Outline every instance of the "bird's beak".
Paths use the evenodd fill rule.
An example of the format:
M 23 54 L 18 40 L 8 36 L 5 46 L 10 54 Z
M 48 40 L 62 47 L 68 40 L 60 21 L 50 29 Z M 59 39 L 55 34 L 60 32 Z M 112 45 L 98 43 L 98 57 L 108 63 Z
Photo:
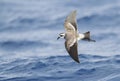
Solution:
M 57 39 L 57 40 L 60 39 L 60 35 Z

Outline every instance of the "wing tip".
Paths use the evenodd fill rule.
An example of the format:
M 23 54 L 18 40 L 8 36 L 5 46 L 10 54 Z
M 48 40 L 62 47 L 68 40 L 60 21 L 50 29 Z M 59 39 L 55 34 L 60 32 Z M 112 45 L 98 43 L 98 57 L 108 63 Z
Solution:
M 76 16 L 77 12 L 77 10 L 73 10 L 71 13 L 71 14 Z
M 74 59 L 75 62 L 80 63 L 79 59 Z
M 74 13 L 77 13 L 77 10 L 73 10 Z
M 73 60 L 78 63 L 80 63 L 78 55 L 77 57 L 74 57 L 70 55 Z

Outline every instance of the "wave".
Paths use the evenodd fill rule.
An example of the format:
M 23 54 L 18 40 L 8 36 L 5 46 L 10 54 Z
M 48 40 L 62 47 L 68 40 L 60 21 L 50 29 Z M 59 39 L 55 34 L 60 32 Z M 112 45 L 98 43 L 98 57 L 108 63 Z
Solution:
M 28 49 L 34 47 L 34 48 L 37 47 L 42 47 L 40 48 L 45 47 L 49 45 L 49 43 L 46 43 L 42 41 L 32 41 L 26 40 L 20 41 L 16 40 L 18 41 L 13 41 L 9 40 L 11 41 L 1 41 L 0 43 L 0 47 L 1 49 L 5 49 L 6 51 L 6 49 L 11 50 L 9 49 L 14 50 L 19 50 L 20 49 L 21 50 L 27 48 Z
M 92 28 L 96 28 L 101 29 L 101 28 L 105 28 L 106 26 L 110 28 L 110 27 L 117 26 L 119 25 L 118 21 L 119 19 L 118 18 L 120 15 L 118 14 L 111 14 L 113 15 L 105 14 L 94 14 L 87 16 L 87 15 L 78 19 L 78 23 L 81 27 L 81 25 L 85 27 L 87 27 L 87 28 L 92 26 Z M 112 21 L 111 22 L 111 20 L 112 20 Z M 96 27 L 96 26 L 97 26 L 98 27 Z
M 0 1 L 0 9 L 2 13 L 0 13 L 0 70 L 0 81 L 120 81 L 120 69 L 119 40 L 120 39 L 119 34 L 120 18 L 119 20 L 120 14 L 119 15 L 120 7 L 120 3 L 119 5 L 120 0 L 103 0 L 99 1 L 95 0 L 89 1 L 91 0 L 69 1 L 71 2 L 65 1 L 58 1 L 54 0 L 50 2 L 47 0 L 42 1 L 40 0 L 15 0 L 17 1 L 11 0 L 7 0 L 3 1 Z M 81 63 L 79 64 L 75 62 L 68 56 L 63 55 L 67 54 L 64 48 L 63 41 L 64 40 L 56 41 L 59 32 L 63 31 L 63 24 L 66 17 L 71 11 L 76 9 L 78 11 L 77 16 L 78 20 L 78 25 L 81 32 L 87 31 L 91 31 L 92 38 L 93 38 L 98 42 L 94 43 L 85 43 L 81 41 L 79 51 L 79 53 L 85 53 L 79 55 L 80 61 Z M 103 56 L 105 55 L 114 55 L 112 56 Z M 62 54 L 63 56 L 58 56 Z
M 43 12 L 46 12 L 46 7 L 45 10 L 42 10 L 42 9 L 37 8 L 38 7 L 39 7 L 38 4 L 37 4 L 37 7 L 35 7 L 35 9 L 37 8 L 37 10 L 34 11 L 35 12 L 35 14 L 33 13 L 33 10 L 31 10 L 32 7 L 34 9 L 34 6 L 31 6 L 29 10 L 29 7 L 27 5 L 26 6 L 24 4 L 22 4 L 22 2 L 24 2 L 24 1 L 21 1 L 21 3 L 18 5 L 18 2 L 13 2 L 12 0 L 11 3 L 9 1 L 8 4 L 11 4 L 11 5 L 14 4 L 14 6 L 10 6 L 10 9 L 12 8 L 16 8 L 12 10 L 9 10 L 9 5 L 7 6 L 7 2 L 5 3 L 4 4 L 6 4 L 6 5 L 4 5 L 7 8 L 5 9 L 6 12 L 4 12 L 4 15 L 8 15 L 7 13 L 8 13 L 8 11 L 10 11 L 11 14 L 10 16 L 6 17 L 6 18 L 2 18 L 2 23 L 1 24 L 2 27 L 0 27 L 0 31 L 5 31 L 6 32 L 6 31 L 10 31 L 11 30 L 11 31 L 20 31 L 21 30 L 21 31 L 25 31 L 25 30 L 33 30 L 33 29 L 44 29 L 44 28 L 49 28 L 49 27 L 53 29 L 60 29 L 60 26 L 64 26 L 62 24 L 64 22 L 65 18 L 68 13 L 67 13 L 68 11 L 66 11 L 66 15 L 64 11 L 61 11 L 61 13 L 60 12 L 56 12 L 55 10 L 54 11 L 48 12 L 47 13 L 43 13 Z M 98 11 L 92 7 L 91 7 L 91 12 L 88 7 L 88 10 L 85 11 L 88 11 L 86 15 L 86 12 L 83 12 L 83 14 L 79 14 L 80 13 L 82 12 L 82 10 L 81 11 L 78 9 L 79 10 L 78 12 L 80 12 L 78 13 L 79 18 L 78 21 L 80 25 L 85 25 L 85 27 L 87 27 L 91 25 L 93 26 L 95 25 L 96 26 L 96 25 L 100 27 L 105 27 L 105 26 L 116 26 L 117 25 L 118 26 L 119 25 L 119 17 L 120 16 L 118 11 L 120 10 L 120 8 L 119 8 L 119 4 L 113 4 L 113 5 L 110 5 L 108 3 L 106 3 L 108 5 L 102 7 L 101 5 L 100 7 L 96 7 L 96 5 L 95 4 L 93 6 L 94 6 L 99 9 L 98 10 L 100 10 L 100 11 Z M 28 4 L 31 5 L 31 2 L 28 3 L 27 0 L 25 1 L 25 4 L 27 3 Z M 19 6 L 27 7 L 27 9 L 21 9 L 22 7 Z M 84 5 L 80 5 L 76 7 L 80 7 L 81 8 L 81 6 L 83 6 L 84 7 L 85 4 Z M 49 3 L 46 3 L 46 6 L 48 4 L 50 5 Z M 83 2 L 81 4 L 84 3 L 84 1 L 80 1 Z M 66 5 L 63 5 L 64 7 L 66 7 Z M 49 8 L 47 7 L 47 10 L 49 10 Z M 39 3 L 40 6 L 41 6 L 41 3 Z M 37 3 L 37 1 L 35 1 L 35 3 Z M 15 5 L 15 3 L 17 3 L 17 5 Z M 52 14 L 57 13 L 55 15 Z M 115 3 L 118 1 L 116 0 Z M 103 1 L 100 2 L 104 3 Z M 113 1 L 109 2 L 110 3 Z M 85 2 L 87 2 L 87 0 Z M 34 3 L 33 5 L 35 5 Z M 11 17 L 11 15 L 13 16 Z M 94 2 L 94 1 L 91 1 Z M 3 4 L 1 5 L 2 6 Z M 71 8 L 74 9 L 74 8 Z M 17 11 L 18 8 L 18 11 Z M 85 8 L 86 9 L 86 7 Z
M 80 64 L 76 63 L 68 56 L 58 56 L 42 57 L 38 57 L 22 59 L 17 59 L 10 62 L 5 62 L 1 64 L 0 65 L 0 70 L 1 68 L 0 75 L 0 80 L 9 81 L 13 81 L 20 80 L 24 81 L 29 80 L 46 80 L 44 81 L 50 80 L 54 80 L 52 81 L 59 80 L 63 80 L 63 81 L 67 79 L 68 80 L 72 81 L 74 79 L 78 81 L 78 79 L 89 81 L 90 78 L 92 78 L 92 81 L 96 81 L 94 80 L 100 81 L 104 80 L 106 78 L 112 74 L 113 74 L 112 78 L 110 79 L 109 77 L 109 80 L 113 80 L 118 81 L 117 79 L 119 78 L 120 79 L 118 76 L 120 75 L 119 72 L 120 67 L 119 69 L 120 60 L 119 55 L 111 56 L 104 57 L 104 56 L 91 55 L 87 55 L 81 54 L 80 56 L 81 62 Z M 71 80 L 69 79 L 74 78 Z M 36 76 L 33 75 L 36 74 Z M 16 74 L 17 72 L 17 76 Z M 98 75 L 99 73 L 99 77 Z M 107 81 L 106 79 L 105 81 Z M 77 77 L 74 77 L 75 76 Z M 88 78 L 85 78 L 86 77 Z

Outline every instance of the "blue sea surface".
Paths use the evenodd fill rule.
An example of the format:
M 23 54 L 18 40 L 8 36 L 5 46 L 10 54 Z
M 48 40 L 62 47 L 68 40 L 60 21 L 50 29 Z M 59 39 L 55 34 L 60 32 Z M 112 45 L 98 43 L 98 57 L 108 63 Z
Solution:
M 0 81 L 120 81 L 120 0 L 70 0 L 14 0 L 0 0 Z M 64 45 L 64 39 L 56 40 L 60 32 L 64 32 L 64 22 L 66 17 L 69 13 L 73 11 L 73 10 L 77 10 L 77 17 L 78 29 L 81 34 L 87 31 L 91 31 L 91 37 L 97 41 L 95 43 L 83 41 L 79 41 L 78 51 L 79 53 L 80 64 L 79 64 L 72 60 L 68 53 L 66 51 Z

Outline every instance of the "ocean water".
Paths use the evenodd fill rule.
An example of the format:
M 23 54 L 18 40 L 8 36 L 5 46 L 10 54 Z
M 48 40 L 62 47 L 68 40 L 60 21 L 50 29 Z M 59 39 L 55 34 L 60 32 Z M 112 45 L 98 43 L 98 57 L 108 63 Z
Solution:
M 63 0 L 8 0 L 0 0 L 0 81 L 120 81 L 120 0 Z M 58 34 L 65 31 L 63 24 L 66 17 L 72 10 L 77 10 L 77 15 L 78 29 L 81 34 L 87 31 L 91 31 L 91 37 L 97 41 L 94 43 L 83 41 L 79 41 L 79 45 L 78 49 L 79 53 L 80 65 L 72 60 L 66 51 L 64 47 L 64 39 L 57 40 Z

